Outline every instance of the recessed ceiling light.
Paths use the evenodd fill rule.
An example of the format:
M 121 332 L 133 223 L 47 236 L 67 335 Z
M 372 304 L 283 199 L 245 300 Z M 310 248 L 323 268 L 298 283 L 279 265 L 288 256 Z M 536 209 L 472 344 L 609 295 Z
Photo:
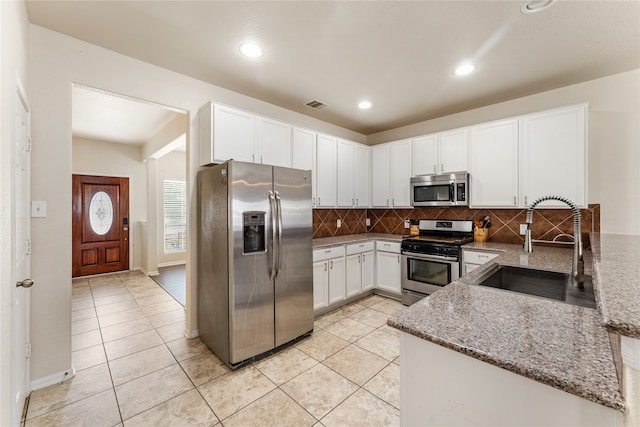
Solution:
M 259 58 L 264 55 L 264 51 L 259 45 L 252 43 L 244 43 L 240 45 L 240 52 L 245 56 L 249 58 Z
M 457 67 L 454 72 L 456 75 L 461 76 L 467 75 L 471 73 L 475 70 L 476 66 L 473 64 L 469 63 L 465 63 Z
M 522 6 L 521 11 L 524 14 L 531 14 L 536 13 L 548 8 L 556 2 L 556 0 L 531 0 Z
M 358 104 L 358 108 L 363 109 L 367 109 L 371 108 L 372 104 L 371 102 L 364 100 L 366 101 L 362 101 Z

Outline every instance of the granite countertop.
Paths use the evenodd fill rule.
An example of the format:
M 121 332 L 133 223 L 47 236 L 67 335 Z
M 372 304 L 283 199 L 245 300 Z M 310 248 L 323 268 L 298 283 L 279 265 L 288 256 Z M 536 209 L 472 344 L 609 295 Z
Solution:
M 373 240 L 380 240 L 396 242 L 400 242 L 405 235 L 400 235 L 380 233 L 363 233 L 359 234 L 354 234 L 341 236 L 313 239 L 313 249 L 324 247 L 335 246 Z
M 599 310 L 575 306 L 545 299 L 487 287 L 469 285 L 464 282 L 485 272 L 487 267 L 480 267 L 421 301 L 399 312 L 388 320 L 388 324 L 397 329 L 589 400 L 617 410 L 624 411 L 625 405 L 621 394 L 607 331 L 603 328 Z M 572 248 L 553 248 L 536 246 L 531 254 L 523 254 L 521 245 L 471 243 L 464 248 L 490 250 L 501 254 L 487 264 L 523 265 L 564 272 L 571 272 Z M 585 272 L 590 273 L 591 253 L 585 250 Z
M 595 289 L 603 324 L 609 331 L 636 339 L 640 338 L 640 236 L 591 233 L 591 240 L 593 255 Z

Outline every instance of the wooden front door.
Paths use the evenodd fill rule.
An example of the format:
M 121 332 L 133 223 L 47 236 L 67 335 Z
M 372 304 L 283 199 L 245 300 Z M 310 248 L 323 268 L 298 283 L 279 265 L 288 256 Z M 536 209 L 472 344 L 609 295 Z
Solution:
M 72 273 L 73 277 L 90 275 L 125 270 L 129 270 L 129 179 L 125 178 L 81 175 L 73 175 L 73 250 L 73 262 Z

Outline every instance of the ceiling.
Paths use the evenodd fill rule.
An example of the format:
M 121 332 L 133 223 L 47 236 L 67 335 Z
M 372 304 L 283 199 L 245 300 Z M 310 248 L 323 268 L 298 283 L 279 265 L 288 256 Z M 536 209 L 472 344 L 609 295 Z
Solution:
M 27 0 L 29 22 L 117 52 L 329 122 L 366 135 L 600 77 L 640 68 L 640 1 L 559 1 L 537 14 L 521 14 L 522 1 L 255 1 L 37 1 Z M 262 59 L 248 59 L 241 56 L 237 47 L 246 40 L 257 41 L 266 52 Z M 477 63 L 477 72 L 463 78 L 453 75 L 454 68 L 464 60 Z M 302 105 L 313 98 L 329 105 L 318 111 Z M 359 110 L 356 105 L 365 98 L 374 104 L 370 110 Z

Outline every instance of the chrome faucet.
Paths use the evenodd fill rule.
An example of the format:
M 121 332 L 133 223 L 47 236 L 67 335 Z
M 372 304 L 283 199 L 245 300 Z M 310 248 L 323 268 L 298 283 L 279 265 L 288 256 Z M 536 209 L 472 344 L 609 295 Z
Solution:
M 576 204 L 567 198 L 560 196 L 551 195 L 541 197 L 533 202 L 529 207 L 527 211 L 526 222 L 526 227 L 524 245 L 524 252 L 529 253 L 533 252 L 533 241 L 531 237 L 531 231 L 530 227 L 532 222 L 533 212 L 536 206 L 540 203 L 549 200 L 555 200 L 560 201 L 566 204 L 572 209 L 574 218 L 574 233 L 573 237 L 574 245 L 574 249 L 572 265 L 572 274 L 578 288 L 583 288 L 585 279 L 584 272 L 583 250 L 582 246 L 581 229 L 581 216 L 580 211 Z

